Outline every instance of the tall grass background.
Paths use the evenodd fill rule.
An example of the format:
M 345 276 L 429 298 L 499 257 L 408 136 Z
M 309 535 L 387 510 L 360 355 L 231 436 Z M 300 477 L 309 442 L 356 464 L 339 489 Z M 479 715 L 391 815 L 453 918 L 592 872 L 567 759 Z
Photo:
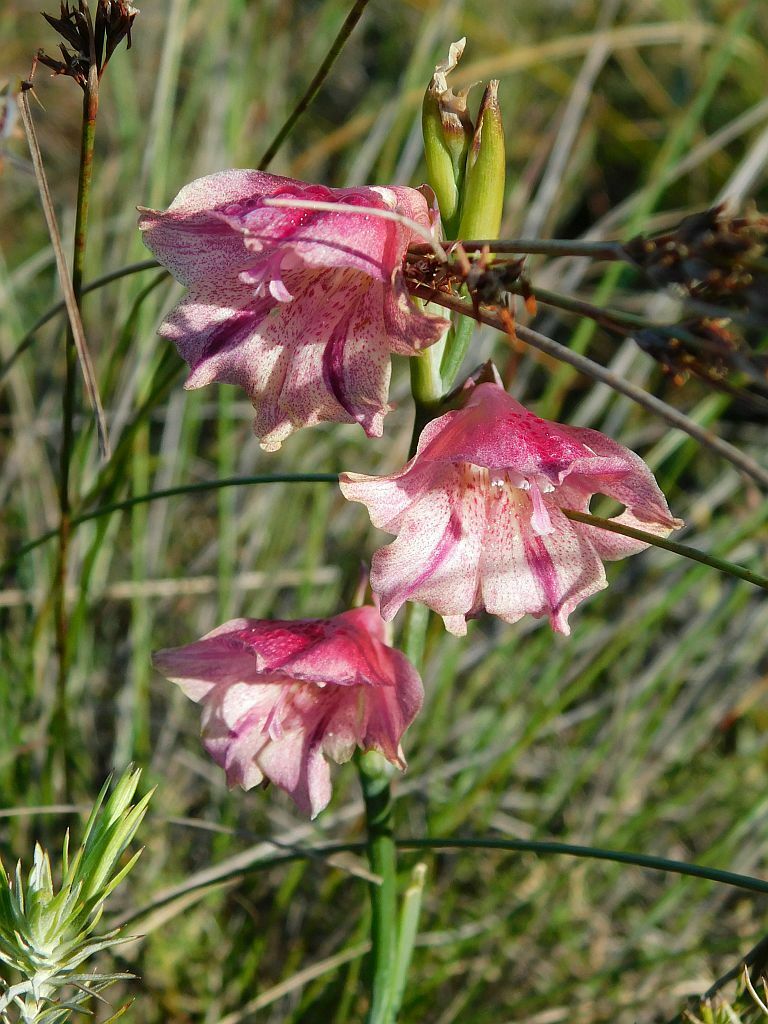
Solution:
M 337 769 L 331 808 L 309 825 L 280 791 L 230 792 L 199 746 L 199 711 L 150 668 L 151 650 L 189 641 L 230 616 L 293 617 L 333 614 L 351 599 L 361 559 L 386 540 L 330 483 L 266 484 L 180 494 L 100 515 L 74 531 L 69 583 L 74 660 L 65 695 L 58 693 L 51 597 L 55 540 L 16 558 L 20 546 L 55 526 L 64 322 L 58 317 L 40 330 L 0 383 L 0 544 L 6 568 L 0 593 L 0 852 L 5 863 L 28 853 L 35 838 L 56 844 L 113 768 L 135 759 L 158 789 L 143 830 L 144 856 L 110 910 L 140 938 L 122 949 L 119 964 L 141 976 L 121 993 L 135 998 L 128 1019 L 146 1022 L 344 1022 L 361 1020 L 368 916 L 364 862 L 355 855 L 291 857 L 292 851 L 364 836 L 357 782 L 352 767 Z M 399 835 L 548 839 L 650 853 L 761 876 L 768 870 L 767 605 L 760 590 L 660 550 L 608 567 L 610 587 L 577 610 L 568 640 L 531 618 L 511 627 L 486 617 L 459 641 L 431 622 L 423 665 L 427 707 L 405 738 L 409 770 L 397 786 Z M 324 86 L 270 169 L 334 185 L 423 181 L 419 113 L 422 90 L 451 39 L 469 37 L 460 83 L 498 76 L 508 139 L 507 235 L 630 237 L 725 197 L 768 199 L 768 10 L 763 3 L 456 0 L 372 0 Z M 405 1021 L 554 1024 L 668 1020 L 768 932 L 767 897 L 695 879 L 590 860 L 470 851 L 401 854 L 403 885 L 418 860 L 428 866 L 421 928 L 401 1018 Z M 91 279 L 146 257 L 135 227 L 136 205 L 165 206 L 188 180 L 220 168 L 255 165 L 324 57 L 351 3 L 343 0 L 144 0 L 130 52 L 115 55 L 102 86 L 86 277 Z M 405 361 L 396 361 L 392 412 L 381 440 L 367 441 L 357 428 L 332 425 L 296 434 L 277 455 L 260 452 L 242 394 L 222 385 L 184 393 L 184 364 L 155 328 L 181 290 L 153 269 L 115 281 L 85 299 L 84 320 L 107 413 L 113 456 L 99 464 L 89 412 L 80 398 L 73 477 L 76 513 L 155 491 L 227 477 L 279 472 L 393 471 L 406 457 L 412 417 Z M 605 388 L 527 353 L 518 358 L 503 336 L 478 329 L 466 369 L 494 355 L 517 396 L 545 416 L 601 429 L 646 457 L 692 543 L 765 572 L 768 508 L 759 491 L 725 462 Z M 53 257 L 21 131 L 4 138 L 0 182 L 0 363 L 10 358 L 26 331 L 59 297 Z M 635 345 L 545 312 L 535 325 L 668 400 L 758 458 L 765 459 L 765 422 L 696 382 L 676 388 Z M 35 120 L 65 237 L 72 234 L 79 137 L 79 89 L 38 70 Z M 661 316 L 665 300 L 582 260 L 529 261 L 534 282 Z M 56 45 L 32 0 L 12 0 L 1 15 L 3 75 L 14 88 L 38 46 Z M 66 722 L 53 714 L 65 696 Z

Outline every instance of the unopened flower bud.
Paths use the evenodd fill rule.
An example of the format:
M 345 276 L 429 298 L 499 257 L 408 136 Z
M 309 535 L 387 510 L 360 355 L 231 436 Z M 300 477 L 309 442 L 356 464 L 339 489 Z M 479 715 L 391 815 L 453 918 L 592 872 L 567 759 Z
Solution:
M 422 126 L 429 183 L 436 195 L 446 236 L 454 238 L 459 221 L 461 196 L 464 180 L 466 159 L 473 132 L 473 125 L 467 111 L 467 95 L 470 87 L 455 93 L 447 83 L 447 76 L 456 67 L 466 44 L 463 37 L 450 46 L 447 60 L 437 65 L 424 97 L 422 109 Z
M 487 85 L 481 104 L 471 145 L 467 155 L 465 180 L 459 234 L 462 239 L 490 239 L 498 237 L 503 209 L 506 161 L 503 124 L 497 94 L 499 81 L 493 80 Z

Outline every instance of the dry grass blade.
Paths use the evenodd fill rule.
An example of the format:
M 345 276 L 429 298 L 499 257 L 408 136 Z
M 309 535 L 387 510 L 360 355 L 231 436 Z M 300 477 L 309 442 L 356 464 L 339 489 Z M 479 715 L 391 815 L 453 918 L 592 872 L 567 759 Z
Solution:
M 366 941 L 320 961 L 294 973 L 284 981 L 263 992 L 247 1003 L 239 1010 L 220 1019 L 220 1024 L 240 1024 L 260 1009 L 264 1009 L 281 998 L 303 987 L 309 982 L 348 963 L 365 955 L 371 949 L 371 943 Z
M 550 212 L 562 187 L 563 177 L 587 109 L 597 79 L 611 52 L 611 46 L 607 36 L 600 34 L 596 38 L 577 77 L 574 81 L 550 157 L 535 197 L 529 207 L 523 226 L 523 234 L 536 236 L 542 233 Z M 598 33 L 610 29 L 620 6 L 620 0 L 607 0 L 602 7 L 597 28 Z
M 110 449 L 105 417 L 78 307 L 69 273 L 51 197 L 29 105 L 29 87 L 22 86 L 17 99 L 21 117 L 28 143 L 52 247 L 54 251 L 59 278 L 75 345 L 83 376 L 86 392 L 94 412 L 100 454 L 105 459 L 109 459 Z

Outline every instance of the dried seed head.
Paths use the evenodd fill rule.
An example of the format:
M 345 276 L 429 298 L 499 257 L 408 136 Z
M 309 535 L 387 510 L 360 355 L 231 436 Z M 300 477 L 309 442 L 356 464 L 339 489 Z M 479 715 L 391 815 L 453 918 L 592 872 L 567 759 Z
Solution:
M 755 212 L 740 218 L 722 216 L 724 207 L 720 206 L 685 218 L 671 231 L 653 236 L 639 236 L 625 245 L 625 251 L 633 262 L 657 285 L 675 285 L 694 298 L 720 305 L 764 313 L 768 312 L 768 263 L 765 258 L 768 241 L 768 217 Z
M 127 38 L 127 48 L 131 47 L 131 27 L 139 10 L 124 0 L 97 0 L 95 21 L 86 0 L 80 0 L 70 7 L 69 0 L 62 0 L 60 7 L 60 18 L 43 12 L 43 16 L 64 40 L 59 46 L 62 58 L 52 57 L 40 49 L 37 54 L 37 61 L 48 67 L 57 75 L 64 75 L 75 80 L 85 90 L 87 86 L 89 71 L 94 66 L 100 79 L 112 54 L 122 39 Z
M 682 294 L 683 317 L 673 328 L 642 330 L 633 336 L 642 349 L 658 361 L 678 384 L 692 375 L 764 409 L 768 395 L 768 357 L 759 349 L 768 326 L 768 217 L 755 211 L 743 217 L 725 217 L 721 206 L 685 218 L 672 230 L 651 237 L 639 236 L 624 246 L 629 257 L 657 286 L 672 287 Z

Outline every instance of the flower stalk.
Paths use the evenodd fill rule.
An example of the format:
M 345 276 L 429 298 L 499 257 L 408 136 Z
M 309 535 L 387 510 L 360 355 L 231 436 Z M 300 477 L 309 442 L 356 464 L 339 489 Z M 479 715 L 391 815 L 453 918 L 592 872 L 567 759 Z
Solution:
M 392 1024 L 396 1018 L 395 993 L 397 978 L 396 968 L 398 944 L 396 850 L 393 832 L 393 802 L 386 763 L 375 751 L 357 757 L 357 762 L 365 808 L 367 839 L 366 847 L 371 870 L 379 879 L 370 883 L 372 957 L 371 980 L 371 1001 L 366 1024 Z
M 443 394 L 443 378 L 441 372 L 441 357 L 443 353 L 443 343 L 439 343 L 410 358 L 411 387 L 415 408 L 415 414 L 409 453 L 410 458 L 415 451 L 422 429 L 431 419 L 440 414 L 440 404 Z M 452 328 L 449 335 L 453 332 Z
M 72 327 L 68 326 L 65 343 L 65 377 L 62 404 L 62 440 L 60 457 L 58 491 L 60 516 L 58 533 L 59 543 L 54 596 L 56 643 L 58 662 L 56 697 L 52 728 L 59 741 L 51 746 L 51 750 L 68 750 L 67 682 L 71 663 L 71 651 L 68 636 L 68 614 L 66 602 L 66 591 L 71 535 L 71 505 L 70 482 L 72 457 L 74 446 L 74 418 L 78 357 Z M 77 307 L 81 309 L 89 209 L 92 180 L 96 122 L 99 99 L 99 83 L 98 68 L 94 57 L 90 64 L 87 78 L 83 86 L 83 99 L 79 174 L 78 178 L 72 274 L 72 285 Z M 65 793 L 67 789 L 67 767 L 63 764 L 61 784 Z

